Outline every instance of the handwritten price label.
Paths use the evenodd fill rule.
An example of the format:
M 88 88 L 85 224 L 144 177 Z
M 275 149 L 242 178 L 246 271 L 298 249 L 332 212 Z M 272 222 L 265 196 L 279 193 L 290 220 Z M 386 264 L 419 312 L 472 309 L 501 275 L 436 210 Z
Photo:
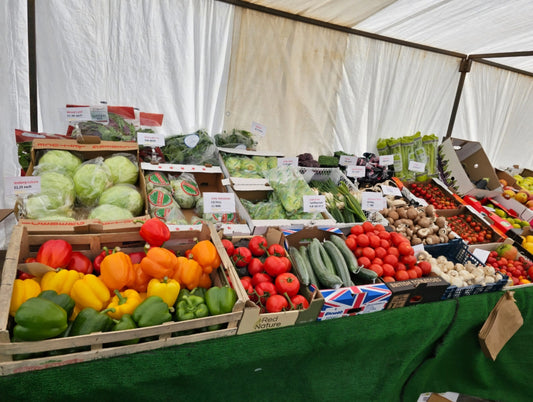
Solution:
M 347 155 L 341 155 L 339 159 L 339 165 L 343 166 L 356 165 L 357 161 L 357 156 Z
M 326 203 L 325 196 L 321 195 L 310 195 L 308 196 L 303 196 L 303 208 L 304 212 L 314 213 L 321 212 L 326 212 Z
M 379 165 L 384 166 L 386 166 L 394 164 L 394 155 L 383 155 L 379 157 Z
M 226 193 L 207 192 L 203 193 L 204 203 L 204 213 L 235 213 L 235 195 L 232 193 Z
M 137 141 L 139 145 L 151 147 L 160 147 L 165 145 L 165 138 L 162 134 L 152 133 L 138 133 L 137 136 Z
M 362 194 L 362 201 L 361 206 L 363 210 L 370 211 L 378 211 L 384 209 L 386 206 L 386 200 L 381 193 L 375 192 L 363 191 Z
M 278 158 L 277 161 L 278 161 L 277 165 L 278 167 L 285 166 L 298 166 L 298 158 L 296 157 L 292 157 L 294 158 Z
M 366 166 L 348 165 L 346 168 L 346 173 L 348 177 L 353 177 L 358 178 L 365 177 L 366 173 Z
M 6 195 L 26 195 L 37 194 L 41 192 L 41 178 L 38 176 L 25 176 L 21 177 L 5 177 L 5 185 Z
M 411 160 L 409 162 L 408 170 L 414 172 L 420 173 L 424 173 L 425 171 L 425 166 L 426 164 L 422 162 L 419 162 Z

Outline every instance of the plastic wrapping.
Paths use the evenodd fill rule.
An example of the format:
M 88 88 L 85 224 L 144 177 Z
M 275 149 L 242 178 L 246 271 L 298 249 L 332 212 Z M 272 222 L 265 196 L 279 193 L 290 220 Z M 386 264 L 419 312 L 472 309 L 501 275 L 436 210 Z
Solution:
M 201 197 L 201 193 L 198 185 L 193 174 L 189 173 L 182 173 L 178 176 L 174 177 L 170 177 L 170 182 L 173 196 L 176 201 L 181 208 L 194 208 L 197 202 Z
M 111 173 L 108 167 L 104 162 L 103 157 L 97 157 L 82 163 L 75 171 L 73 177 L 77 201 L 84 206 L 91 207 L 96 206 L 103 191 L 112 185 Z
M 105 158 L 104 162 L 110 170 L 113 184 L 118 184 L 122 183 L 131 184 L 136 184 L 138 179 L 139 169 L 136 158 L 133 154 L 123 153 L 117 153 Z
M 167 163 L 174 164 L 211 165 L 219 166 L 218 154 L 218 150 L 213 140 L 205 130 L 199 130 L 191 134 L 183 134 L 170 136 L 165 139 L 165 145 L 160 149 Z
M 143 209 L 144 204 L 142 196 L 138 188 L 133 185 L 123 183 L 121 184 L 116 184 L 103 191 L 99 199 L 99 205 L 108 204 L 120 207 L 129 211 L 134 216 L 139 216 Z
M 168 224 L 179 225 L 184 225 L 188 224 L 186 219 L 178 204 L 173 197 L 171 191 L 162 187 L 156 187 L 147 194 L 149 214 L 153 217 L 157 217 L 159 218 Z

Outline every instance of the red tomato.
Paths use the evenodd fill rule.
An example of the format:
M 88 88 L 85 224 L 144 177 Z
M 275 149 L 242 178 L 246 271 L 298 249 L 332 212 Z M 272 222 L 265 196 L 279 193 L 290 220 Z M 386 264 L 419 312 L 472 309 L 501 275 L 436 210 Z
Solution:
M 289 309 L 289 304 L 287 300 L 284 296 L 277 294 L 275 294 L 271 296 L 266 300 L 266 311 L 269 313 L 273 313 L 278 312 L 285 311 Z
M 389 240 L 381 239 L 380 243 L 380 247 L 381 247 L 387 250 L 389 249 L 391 245 L 390 246 L 390 242 Z
M 232 256 L 235 250 L 234 244 L 228 239 L 222 239 L 221 241 L 227 253 L 230 257 Z
M 290 272 L 292 267 L 292 264 L 289 258 L 285 256 L 281 256 L 283 257 L 279 257 L 285 265 L 285 272 Z
M 397 232 L 391 232 L 391 240 L 393 245 L 397 247 L 400 243 L 408 241 L 404 236 Z
M 379 232 L 385 231 L 386 230 L 384 226 L 381 224 L 375 224 L 374 227 L 375 230 Z
M 383 259 L 386 255 L 387 257 L 387 250 L 385 248 L 381 247 L 376 247 L 375 250 L 376 257 Z
M 260 235 L 257 235 L 252 237 L 249 241 L 248 246 L 253 256 L 258 257 L 264 255 L 267 249 L 268 245 L 267 241 L 265 237 Z
M 417 278 L 419 278 L 423 276 L 423 272 L 421 268 L 418 266 L 416 265 L 412 268 L 416 271 L 417 275 Z
M 394 277 L 395 276 L 385 276 L 381 279 L 385 282 L 394 282 L 396 281 Z
M 252 276 L 260 272 L 264 272 L 264 269 L 263 262 L 258 258 L 253 257 L 249 264 L 247 268 L 250 275 Z
M 368 258 L 363 256 L 363 257 L 358 258 L 358 264 L 359 266 L 368 267 L 371 265 L 371 260 Z
M 267 299 L 276 294 L 277 294 L 276 287 L 275 289 L 275 284 L 271 282 L 262 282 L 256 285 L 255 287 L 255 291 L 258 295 L 260 304 L 265 305 Z
M 256 273 L 256 274 L 252 276 L 252 284 L 255 288 L 258 284 L 264 282 L 269 282 L 273 283 L 273 278 L 269 275 L 267 273 L 261 272 L 260 273 Z
M 240 278 L 241 283 L 243 286 L 246 292 L 249 293 L 253 292 L 252 278 L 248 276 L 245 276 Z
M 403 255 L 402 257 L 401 255 L 400 261 L 406 265 L 408 267 L 412 268 L 417 262 L 417 260 L 415 256 L 413 255 Z
M 408 275 L 410 279 L 416 279 L 417 277 L 417 273 L 415 269 L 409 269 L 405 271 Z
M 370 247 L 374 248 L 374 249 L 380 246 L 381 242 L 381 240 L 377 235 L 373 234 L 368 234 L 369 242 Z
M 309 308 L 309 303 L 306 298 L 302 295 L 301 294 L 297 294 L 291 298 L 291 302 L 293 306 L 292 309 L 300 310 Z
M 356 238 L 355 235 L 352 235 L 350 234 L 345 241 L 346 244 L 349 249 L 353 251 L 357 246 Z
M 363 250 L 363 256 L 368 258 L 368 259 L 372 260 L 376 257 L 376 253 L 374 249 L 370 247 L 364 247 Z
M 362 226 L 360 225 L 356 225 L 352 227 L 351 226 L 350 233 L 356 235 L 363 234 L 364 232 L 364 230 Z
M 246 247 L 241 246 L 236 248 L 235 251 L 231 257 L 237 267 L 245 267 L 249 264 L 252 259 L 253 258 L 250 250 Z
M 285 272 L 277 276 L 275 280 L 275 284 L 277 293 L 284 294 L 286 293 L 289 297 L 289 298 L 294 296 L 299 293 L 300 287 L 300 283 L 297 277 L 293 274 L 289 272 Z
M 390 232 L 385 231 L 381 231 L 377 234 L 381 239 L 386 240 L 390 240 L 391 236 Z
M 359 246 L 354 250 L 354 254 L 356 258 L 358 258 L 362 256 L 363 249 L 364 248 Z
M 278 244 L 273 244 L 269 246 L 267 251 L 269 256 L 286 256 L 286 252 L 282 245 Z
M 414 251 L 412 247 L 408 241 L 401 242 L 398 246 L 399 253 L 402 255 L 414 255 Z
M 384 263 L 389 264 L 394 267 L 395 267 L 398 262 L 398 257 L 394 255 L 390 254 L 387 254 L 383 259 Z
M 273 277 L 275 277 L 287 271 L 287 267 L 285 262 L 279 256 L 269 255 L 265 260 L 263 265 L 266 273 Z
M 366 221 L 362 223 L 362 227 L 365 233 L 373 232 L 374 230 L 374 226 L 371 222 L 367 221 Z
M 404 272 L 407 268 L 405 264 L 401 262 L 398 262 L 395 267 L 396 272 L 402 270 L 404 270 Z
M 370 245 L 370 241 L 367 235 L 365 234 L 360 234 L 358 235 L 357 236 L 357 245 L 361 247 L 367 247 Z
M 395 273 L 395 271 L 394 266 L 391 265 L 387 263 L 385 263 L 382 265 L 383 273 L 383 277 L 390 276 L 388 277 L 393 277 Z
M 419 264 L 418 265 L 421 269 L 424 275 L 429 275 L 429 274 L 431 271 L 431 263 L 430 263 L 427 261 L 421 261 L 417 263 Z
M 379 265 L 375 264 L 371 264 L 369 268 L 369 269 L 373 271 L 380 277 L 383 275 L 383 268 Z
M 384 261 L 380 258 L 377 257 L 372 260 L 372 264 L 383 265 Z
M 387 250 L 389 255 L 392 255 L 398 258 L 400 255 L 399 251 L 397 247 L 391 247 Z
M 406 270 L 397 270 L 394 276 L 397 282 L 398 281 L 408 280 L 410 277 Z

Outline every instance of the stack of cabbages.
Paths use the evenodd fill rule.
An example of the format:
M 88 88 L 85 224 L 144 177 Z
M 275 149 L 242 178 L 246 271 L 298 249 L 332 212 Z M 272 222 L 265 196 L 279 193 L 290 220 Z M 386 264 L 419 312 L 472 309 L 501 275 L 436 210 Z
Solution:
M 67 220 L 96 219 L 103 222 L 107 221 L 128 219 L 141 215 L 144 205 L 143 198 L 140 191 L 136 185 L 139 175 L 139 168 L 134 155 L 126 153 L 117 153 L 104 157 L 100 156 L 95 158 L 83 161 L 81 157 L 72 152 L 64 150 L 48 150 L 43 153 L 33 170 L 32 175 L 41 177 L 41 193 L 29 196 L 22 202 L 21 215 L 27 219 L 48 220 Z

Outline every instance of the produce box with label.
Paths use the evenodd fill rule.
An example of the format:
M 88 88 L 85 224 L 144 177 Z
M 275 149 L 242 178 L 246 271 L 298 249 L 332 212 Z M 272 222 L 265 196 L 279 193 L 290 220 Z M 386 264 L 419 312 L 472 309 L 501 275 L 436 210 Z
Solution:
M 5 375 L 133 353 L 220 337 L 235 335 L 242 316 L 245 301 L 241 293 L 233 287 L 239 280 L 233 266 L 222 261 L 225 251 L 213 226 L 202 225 L 199 231 L 170 232 L 164 223 L 157 219 L 147 221 L 140 230 L 117 233 L 77 234 L 30 234 L 25 226 L 17 225 L 13 231 L 4 265 L 0 289 L 0 374 Z M 146 242 L 152 246 L 145 252 Z
M 15 206 L 17 216 L 20 223 L 26 226 L 29 232 L 55 233 L 70 232 L 82 233 L 129 230 L 136 226 L 134 220 L 147 217 L 144 178 L 140 171 L 138 160 L 138 146 L 135 142 L 101 141 L 97 138 L 95 143 L 79 143 L 80 139 L 89 141 L 90 137 L 82 137 L 78 140 L 34 139 L 31 154 L 31 160 L 26 175 L 38 177 L 40 182 L 39 191 L 24 198 L 20 197 Z

